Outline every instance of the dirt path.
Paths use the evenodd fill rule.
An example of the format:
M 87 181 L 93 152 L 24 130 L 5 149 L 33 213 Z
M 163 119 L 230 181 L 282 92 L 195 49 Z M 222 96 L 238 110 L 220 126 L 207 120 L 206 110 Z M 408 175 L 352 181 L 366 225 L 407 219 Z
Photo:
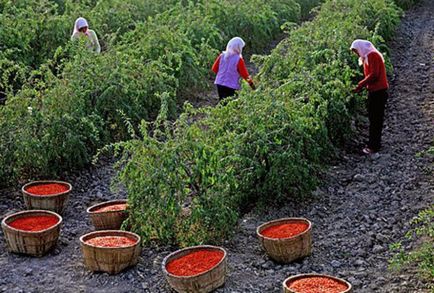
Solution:
M 367 157 L 359 155 L 358 149 L 350 147 L 324 176 L 324 182 L 309 201 L 301 204 L 294 201 L 283 207 L 271 209 L 263 213 L 246 215 L 241 222 L 235 238 L 225 243 L 230 255 L 230 273 L 226 286 L 216 292 L 280 292 L 281 281 L 291 274 L 311 272 L 327 273 L 344 277 L 355 285 L 355 292 L 424 292 L 422 283 L 416 280 L 411 272 L 394 275 L 387 272 L 387 262 L 391 255 L 387 248 L 389 244 L 401 239 L 408 228 L 407 222 L 421 209 L 433 200 L 434 186 L 427 169 L 431 162 L 425 157 L 416 157 L 417 153 L 428 148 L 434 137 L 434 67 L 433 63 L 434 41 L 434 0 L 424 0 L 422 5 L 407 14 L 391 47 L 395 66 L 395 77 L 389 102 L 384 140 L 385 147 L 379 156 Z M 85 211 L 91 204 L 110 199 L 125 197 L 125 194 L 111 194 L 108 187 L 113 172 L 108 166 L 85 171 L 78 176 L 70 176 L 66 179 L 74 183 L 75 190 L 65 215 L 60 243 L 54 251 L 42 258 L 33 258 L 7 253 L 2 233 L 0 237 L 0 292 L 169 292 L 160 269 L 162 259 L 174 248 L 144 249 L 138 266 L 115 276 L 89 273 L 83 266 L 78 240 L 79 236 L 93 230 Z M 314 222 L 314 248 L 313 255 L 299 262 L 288 265 L 279 265 L 269 260 L 260 249 L 255 234 L 256 226 L 267 220 L 287 216 L 305 216 Z M 23 204 L 17 187 L 13 189 L 0 191 L 0 218 L 8 213 L 23 209 Z M 356 143 L 361 143 L 363 136 Z

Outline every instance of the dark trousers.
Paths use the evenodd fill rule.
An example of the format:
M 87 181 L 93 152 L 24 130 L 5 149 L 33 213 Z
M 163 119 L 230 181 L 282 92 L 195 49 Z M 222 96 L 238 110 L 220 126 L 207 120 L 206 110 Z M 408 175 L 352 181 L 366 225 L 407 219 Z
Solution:
M 235 95 L 236 91 L 237 90 L 224 86 L 220 85 L 216 85 L 220 101 L 228 97 L 233 96 Z
M 381 147 L 381 138 L 384 119 L 385 106 L 388 98 L 388 94 L 387 90 L 378 90 L 380 91 L 370 92 L 368 96 L 368 113 L 370 125 L 369 126 L 369 140 L 368 147 L 377 152 Z

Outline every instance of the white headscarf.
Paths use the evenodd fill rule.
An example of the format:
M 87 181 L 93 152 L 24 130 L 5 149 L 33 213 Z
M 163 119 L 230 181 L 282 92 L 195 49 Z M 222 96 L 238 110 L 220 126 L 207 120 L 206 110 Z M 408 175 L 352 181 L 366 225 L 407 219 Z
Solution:
M 384 58 L 383 56 L 375 47 L 370 41 L 357 39 L 353 42 L 350 49 L 354 49 L 359 53 L 360 57 L 359 62 L 361 65 L 366 64 L 368 65 L 368 55 L 373 52 L 377 52 L 380 55 L 384 63 Z
M 239 54 L 238 55 L 241 57 L 242 55 L 242 51 L 245 45 L 245 42 L 239 37 L 233 37 L 228 43 L 226 49 L 227 50 L 223 52 L 224 57 L 228 57 Z
M 73 36 L 80 31 L 78 30 L 84 27 L 88 27 L 88 23 L 86 19 L 82 17 L 80 17 L 76 19 L 73 31 Z M 88 32 L 85 33 L 88 34 Z

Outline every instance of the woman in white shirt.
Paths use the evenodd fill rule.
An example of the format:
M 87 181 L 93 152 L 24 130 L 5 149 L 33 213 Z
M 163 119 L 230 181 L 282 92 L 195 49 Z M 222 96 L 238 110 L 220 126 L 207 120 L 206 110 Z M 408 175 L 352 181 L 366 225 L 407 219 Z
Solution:
M 101 48 L 96 34 L 95 31 L 89 29 L 88 23 L 86 19 L 79 17 L 75 22 L 73 33 L 70 40 L 74 40 L 79 39 L 83 37 L 86 37 L 87 39 L 86 43 L 86 47 L 90 50 L 94 52 L 99 53 L 101 52 Z

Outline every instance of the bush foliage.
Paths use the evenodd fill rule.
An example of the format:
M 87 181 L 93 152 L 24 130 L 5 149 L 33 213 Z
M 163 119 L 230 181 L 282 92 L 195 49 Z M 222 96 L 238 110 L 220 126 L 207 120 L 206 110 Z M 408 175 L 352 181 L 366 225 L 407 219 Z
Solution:
M 314 20 L 297 27 L 298 23 L 320 0 L 256 0 L 248 1 L 212 0 L 203 1 L 73 0 L 0 0 L 0 21 L 5 24 L 0 32 L 0 99 L 8 98 L 0 109 L 0 185 L 19 179 L 52 176 L 63 171 L 86 166 L 100 147 L 110 142 L 133 138 L 113 146 L 121 157 L 119 180 L 128 190 L 132 214 L 129 220 L 133 229 L 142 235 L 145 242 L 154 241 L 184 245 L 205 242 L 216 242 L 228 236 L 242 213 L 258 203 L 264 204 L 306 194 L 316 185 L 318 172 L 335 145 L 341 144 L 347 136 L 351 119 L 360 100 L 350 93 L 355 77 L 361 75 L 356 60 L 347 49 L 354 38 L 370 38 L 386 54 L 384 41 L 391 37 L 402 12 L 392 0 L 326 0 Z M 262 69 L 258 77 L 260 86 L 256 92 L 242 90 L 238 99 L 229 100 L 215 108 L 194 109 L 185 103 L 181 116 L 173 122 L 179 102 L 207 86 L 210 65 L 229 38 L 238 35 L 246 39 L 251 52 L 262 51 L 284 28 L 288 35 L 269 56 L 254 56 Z M 104 53 L 97 55 L 84 49 L 84 44 L 69 41 L 73 23 L 78 16 L 85 16 L 101 40 Z
M 280 32 L 280 26 L 286 22 L 298 22 L 302 7 L 294 0 L 282 1 L 278 0 L 268 1 L 261 0 L 245 1 L 244 5 L 230 0 L 191 1 L 119 0 L 89 1 L 56 0 L 16 1 L 0 0 L 0 20 L 3 25 L 0 34 L 0 99 L 7 97 L 6 105 L 0 107 L 0 185 L 7 184 L 17 179 L 52 176 L 64 170 L 79 168 L 89 163 L 96 150 L 109 142 L 127 138 L 125 119 L 136 125 L 142 120 L 152 121 L 158 116 L 163 96 L 167 107 L 168 117 L 175 117 L 177 102 L 206 87 L 210 64 L 231 36 L 238 35 L 246 38 L 250 49 L 259 52 Z M 69 42 L 74 20 L 79 16 L 86 17 L 102 42 L 103 54 L 97 55 L 85 50 L 83 44 Z M 253 6 L 256 13 L 251 13 Z
M 229 100 L 215 108 L 195 109 L 186 104 L 182 115 L 174 124 L 167 122 L 169 105 L 163 107 L 155 124 L 142 122 L 139 137 L 124 143 L 114 145 L 117 150 L 122 148 L 119 181 L 127 187 L 132 215 L 129 220 L 133 230 L 141 234 L 144 240 L 183 245 L 217 242 L 231 234 L 240 215 L 256 203 L 282 202 L 289 197 L 302 197 L 315 187 L 318 171 L 329 156 L 334 145 L 339 145 L 347 137 L 351 119 L 358 103 L 358 97 L 351 94 L 355 78 L 361 74 L 356 59 L 349 50 L 350 43 L 357 38 L 369 38 L 384 50 L 384 39 L 390 38 L 402 12 L 391 0 L 333 0 L 325 2 L 314 20 L 289 31 L 289 36 L 268 56 L 256 56 L 261 68 L 259 76 L 259 88 L 255 93 L 244 89 L 237 99 Z M 156 129 L 151 135 L 149 129 Z

